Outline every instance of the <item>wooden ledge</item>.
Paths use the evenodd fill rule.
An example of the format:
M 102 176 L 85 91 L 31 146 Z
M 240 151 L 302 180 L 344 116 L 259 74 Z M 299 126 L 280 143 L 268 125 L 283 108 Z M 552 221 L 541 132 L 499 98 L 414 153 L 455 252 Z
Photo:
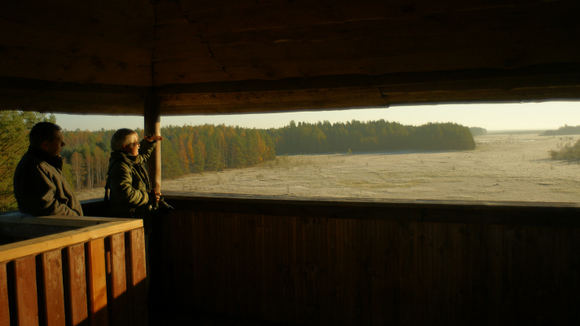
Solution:
M 9 223 L 28 223 L 33 224 L 56 225 L 67 227 L 80 227 L 77 229 L 43 236 L 32 239 L 1 245 L 0 246 L 0 263 L 38 253 L 57 249 L 119 233 L 143 227 L 143 221 L 139 219 L 103 218 L 81 217 L 77 218 L 53 216 L 47 217 L 28 217 L 8 216 L 1 219 Z

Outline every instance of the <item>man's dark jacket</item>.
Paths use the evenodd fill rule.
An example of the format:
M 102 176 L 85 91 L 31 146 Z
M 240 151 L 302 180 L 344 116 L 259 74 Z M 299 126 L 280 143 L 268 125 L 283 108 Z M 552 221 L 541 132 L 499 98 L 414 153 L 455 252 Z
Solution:
M 47 154 L 40 150 L 29 148 L 19 163 L 15 171 L 14 180 L 14 193 L 17 200 L 18 206 L 21 212 L 35 216 L 59 215 L 74 216 L 83 216 L 82 206 L 62 174 L 62 168 L 63 162 L 61 156 L 55 157 Z
M 140 144 L 139 156 L 133 156 L 121 151 L 115 151 L 111 153 L 109 162 L 108 175 L 106 189 L 106 201 L 108 196 L 110 212 L 111 216 L 126 217 L 138 217 L 143 218 L 153 210 L 152 199 L 150 196 L 152 189 L 145 163 L 151 155 L 155 146 L 154 141 L 153 143 L 143 140 Z

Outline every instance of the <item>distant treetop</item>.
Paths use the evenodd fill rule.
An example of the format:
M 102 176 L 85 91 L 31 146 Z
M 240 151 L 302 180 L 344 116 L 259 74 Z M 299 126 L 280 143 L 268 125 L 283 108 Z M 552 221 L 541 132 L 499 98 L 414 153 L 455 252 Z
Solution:
M 545 136 L 562 135 L 571 135 L 580 134 L 580 126 L 570 126 L 566 125 L 556 130 L 548 130 L 542 133 L 541 135 Z
M 487 134 L 487 130 L 483 128 L 479 127 L 469 127 L 470 133 L 471 131 L 472 136 L 479 136 Z

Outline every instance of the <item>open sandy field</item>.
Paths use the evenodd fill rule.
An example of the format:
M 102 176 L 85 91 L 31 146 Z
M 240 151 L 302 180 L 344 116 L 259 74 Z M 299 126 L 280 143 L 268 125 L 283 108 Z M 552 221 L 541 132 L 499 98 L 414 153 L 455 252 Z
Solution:
M 549 160 L 549 151 L 575 142 L 580 136 L 541 136 L 529 134 L 492 134 L 476 137 L 477 149 L 470 151 L 423 153 L 410 153 L 307 155 L 283 156 L 255 167 L 189 175 L 175 180 L 164 180 L 163 191 L 175 191 L 196 194 L 247 194 L 264 196 L 373 199 L 436 200 L 563 202 L 580 203 L 580 164 Z

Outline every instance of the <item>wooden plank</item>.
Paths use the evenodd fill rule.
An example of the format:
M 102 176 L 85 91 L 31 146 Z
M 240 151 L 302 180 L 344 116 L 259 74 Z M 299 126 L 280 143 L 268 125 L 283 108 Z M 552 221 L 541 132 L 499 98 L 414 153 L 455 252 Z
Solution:
M 111 222 L 119 222 L 119 218 L 93 217 L 78 216 L 74 217 L 66 216 L 48 216 L 34 217 L 27 215 L 16 215 L 14 216 L 0 216 L 0 224 L 8 223 L 13 224 L 40 225 L 45 225 L 69 227 L 84 227 Z M 126 221 L 130 219 L 122 219 Z
M 19 88 L 13 87 L 0 87 L 0 97 L 2 100 L 0 107 L 3 110 L 16 110 L 18 109 L 32 111 L 49 111 L 75 113 L 82 113 L 86 114 L 90 112 L 115 115 L 122 114 L 142 114 L 142 102 L 140 94 L 141 90 L 129 90 L 124 93 L 106 93 L 95 90 L 80 91 L 72 89 L 52 90 L 39 90 L 32 86 L 23 85 Z
M 111 255 L 111 269 L 109 274 L 110 284 L 109 302 L 111 315 L 111 325 L 128 325 L 129 315 L 129 308 L 127 304 L 127 285 L 125 245 L 125 233 L 118 233 L 107 238 L 109 248 Z
M 91 325 L 108 325 L 107 298 L 106 270 L 105 259 L 104 238 L 100 238 L 87 243 L 88 278 L 89 298 L 89 308 Z
M 41 237 L 33 239 L 4 245 L 0 246 L 0 262 L 5 262 L 30 255 L 65 247 L 72 245 L 89 241 L 95 239 L 102 238 L 106 236 L 142 227 L 143 223 L 141 219 L 123 219 L 119 221 L 101 224 L 79 229 Z
M 70 324 L 74 326 L 88 323 L 88 312 L 87 289 L 86 277 L 85 244 L 78 244 L 66 248 L 68 260 L 67 282 L 68 298 L 68 309 Z
M 135 286 L 140 283 L 146 279 L 146 261 L 145 246 L 144 229 L 142 228 L 128 231 L 129 237 L 130 263 L 128 268 L 130 268 L 129 272 L 130 280 L 130 286 Z
M 127 258 L 128 280 L 128 290 L 130 291 L 129 300 L 131 300 L 132 310 L 131 322 L 135 325 L 147 325 L 148 321 L 147 302 L 148 302 L 147 293 L 147 278 L 145 245 L 144 230 L 142 227 L 128 232 L 127 236 L 128 240 L 128 254 Z
M 62 264 L 61 249 L 51 251 L 41 254 L 42 266 L 42 272 L 44 296 L 44 303 L 43 301 L 46 324 L 49 326 L 65 325 L 65 309 L 64 296 L 63 281 Z
M 16 316 L 17 320 L 15 321 L 18 326 L 38 325 L 39 321 L 37 295 L 36 266 L 35 256 L 28 256 L 14 261 L 14 273 L 15 277 L 14 284 L 15 288 Z
M 357 2 L 343 1 L 335 1 L 330 7 L 328 3 L 299 0 L 290 2 L 285 1 L 249 2 L 211 2 L 201 3 L 197 1 L 192 1 L 176 3 L 168 2 L 159 2 L 155 4 L 159 22 L 163 22 L 160 27 L 173 24 L 185 25 L 187 21 L 203 24 L 205 32 L 211 35 L 238 33 L 246 31 L 278 30 L 290 27 L 311 26 L 325 26 L 341 23 L 353 23 L 388 19 L 391 25 L 397 22 L 420 18 L 435 17 L 443 12 L 456 13 L 463 15 L 475 13 L 479 16 L 486 18 L 502 11 L 509 10 L 520 14 L 539 9 L 537 8 L 561 10 L 564 1 L 559 1 L 557 6 L 549 6 L 540 7 L 542 2 L 534 1 L 522 2 L 506 1 L 492 3 L 479 1 L 447 1 L 436 4 L 425 1 L 420 2 L 396 1 L 361 1 Z
M 32 217 L 28 215 L 16 214 L 10 216 L 0 216 L 0 237 L 5 236 L 15 240 L 13 242 L 69 231 L 84 227 L 114 221 L 110 219 L 79 217 L 58 217 L 54 216 L 46 217 Z
M 10 326 L 10 310 L 8 292 L 8 283 L 6 267 L 6 263 L 0 263 L 0 326 Z

